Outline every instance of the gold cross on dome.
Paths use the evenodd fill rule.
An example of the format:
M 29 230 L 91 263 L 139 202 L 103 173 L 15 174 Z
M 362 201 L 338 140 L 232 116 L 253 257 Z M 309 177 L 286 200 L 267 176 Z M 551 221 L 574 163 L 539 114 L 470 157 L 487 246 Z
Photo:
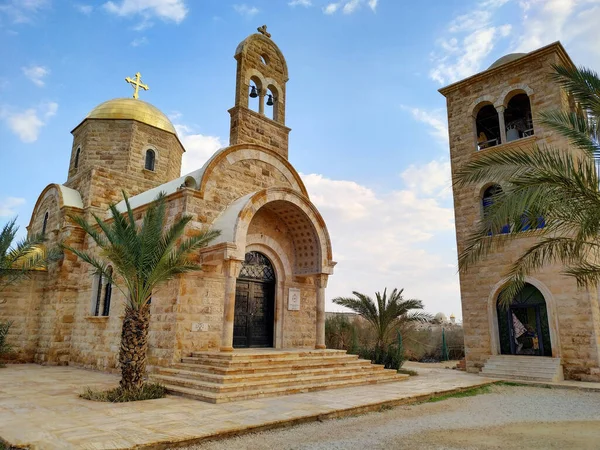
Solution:
M 141 82 L 141 75 L 138 71 L 135 75 L 135 79 L 128 77 L 125 78 L 125 81 L 132 85 L 134 88 L 134 92 L 133 97 L 134 99 L 138 99 L 139 95 L 139 88 L 141 88 L 148 91 L 149 87 Z
M 257 28 L 257 32 L 258 31 L 264 35 L 269 38 L 271 37 L 271 34 L 267 32 L 267 25 L 263 25 L 263 26 Z

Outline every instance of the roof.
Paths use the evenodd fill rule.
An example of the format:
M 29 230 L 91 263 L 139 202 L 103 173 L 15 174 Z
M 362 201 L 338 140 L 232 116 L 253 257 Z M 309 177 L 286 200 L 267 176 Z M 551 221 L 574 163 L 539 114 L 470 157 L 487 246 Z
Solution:
M 177 135 L 175 128 L 167 116 L 154 106 L 142 100 L 131 98 L 117 98 L 102 103 L 94 108 L 86 117 L 86 119 L 129 119 L 138 121 Z
M 526 53 L 511 53 L 502 57 L 497 60 L 491 65 L 489 66 L 488 70 L 491 69 L 498 67 L 505 64 L 516 60 L 528 54 Z
M 79 208 L 83 209 L 83 204 L 80 193 L 76 189 L 69 188 L 63 185 L 57 185 L 60 191 L 62 198 L 63 206 Z

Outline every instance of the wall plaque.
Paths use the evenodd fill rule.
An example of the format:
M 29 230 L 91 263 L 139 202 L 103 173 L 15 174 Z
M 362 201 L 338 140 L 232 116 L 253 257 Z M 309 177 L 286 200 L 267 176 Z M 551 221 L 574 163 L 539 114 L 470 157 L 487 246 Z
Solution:
M 299 311 L 300 309 L 300 303 L 301 293 L 300 289 L 296 288 L 290 288 L 289 290 L 288 301 L 288 310 L 293 311 Z

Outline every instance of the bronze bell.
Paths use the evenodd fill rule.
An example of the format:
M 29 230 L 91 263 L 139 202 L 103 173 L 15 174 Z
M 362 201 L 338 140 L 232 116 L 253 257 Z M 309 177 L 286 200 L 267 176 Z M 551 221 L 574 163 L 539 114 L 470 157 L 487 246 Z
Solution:
M 268 94 L 268 98 L 266 103 L 268 107 L 269 106 L 273 106 L 274 104 L 273 100 L 273 96 L 270 94 Z
M 251 91 L 249 95 L 250 98 L 257 98 L 258 96 L 257 90 L 255 86 L 251 86 Z

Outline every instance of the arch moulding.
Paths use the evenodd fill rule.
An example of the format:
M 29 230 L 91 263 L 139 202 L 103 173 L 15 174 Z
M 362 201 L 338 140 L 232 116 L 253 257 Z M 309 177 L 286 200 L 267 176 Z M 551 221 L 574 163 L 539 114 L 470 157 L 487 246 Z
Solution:
M 556 301 L 548 288 L 541 282 L 534 278 L 527 276 L 525 282 L 537 288 L 542 294 L 546 304 L 550 337 L 552 349 L 552 357 L 561 357 L 561 352 L 560 339 L 558 331 L 558 317 Z M 489 324 L 490 339 L 491 355 L 500 355 L 500 341 L 497 311 L 497 302 L 498 296 L 507 282 L 507 277 L 496 284 L 492 289 L 488 298 L 487 305 Z
M 508 101 L 513 97 L 509 95 L 516 92 L 521 92 L 526 94 L 530 99 L 530 103 L 534 92 L 527 84 L 516 84 L 505 88 L 496 101 L 497 102 L 493 105 L 497 108 L 502 107 L 507 107 Z

